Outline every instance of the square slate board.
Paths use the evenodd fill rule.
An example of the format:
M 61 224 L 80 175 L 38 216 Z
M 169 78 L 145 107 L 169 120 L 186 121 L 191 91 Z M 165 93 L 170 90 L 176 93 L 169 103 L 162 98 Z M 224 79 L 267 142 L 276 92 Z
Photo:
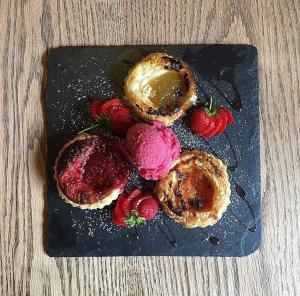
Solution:
M 260 246 L 261 239 L 260 198 L 261 194 L 260 183 L 259 110 L 258 84 L 257 50 L 254 46 L 244 45 L 157 45 L 151 46 L 70 47 L 51 49 L 47 59 L 47 70 L 48 80 L 45 99 L 48 139 L 48 176 L 49 180 L 47 234 L 47 253 L 51 256 L 126 256 L 135 255 L 208 256 L 244 256 L 250 254 Z M 235 123 L 226 129 L 226 134 L 210 139 L 206 141 L 191 134 L 187 126 L 188 115 L 182 120 L 177 121 L 172 127 L 180 140 L 182 148 L 205 150 L 214 154 L 220 158 L 228 165 L 231 185 L 231 204 L 219 222 L 215 226 L 202 229 L 186 229 L 169 218 L 162 212 L 152 221 L 137 229 L 125 229 L 114 226 L 111 221 L 111 211 L 114 205 L 101 210 L 81 210 L 68 205 L 59 197 L 53 176 L 53 165 L 58 152 L 65 142 L 71 139 L 82 129 L 93 124 L 88 115 L 88 102 L 94 98 L 124 97 L 123 88 L 123 80 L 131 65 L 147 54 L 153 52 L 165 52 L 175 57 L 181 58 L 189 64 L 195 75 L 197 81 L 199 106 L 211 96 L 215 102 L 231 108 L 235 118 Z M 150 189 L 154 187 L 154 182 L 145 181 L 134 172 L 126 190 L 130 190 L 138 186 Z

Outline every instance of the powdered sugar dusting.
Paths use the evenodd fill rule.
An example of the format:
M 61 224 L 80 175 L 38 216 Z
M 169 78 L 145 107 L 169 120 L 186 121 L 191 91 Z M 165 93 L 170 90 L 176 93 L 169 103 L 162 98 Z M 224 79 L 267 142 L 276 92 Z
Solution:
M 62 216 L 68 225 L 64 231 L 69 231 L 75 237 L 75 245 L 79 248 L 83 248 L 82 254 L 131 255 L 149 254 L 156 254 L 167 255 L 178 254 L 176 250 L 181 250 L 182 254 L 186 251 L 193 249 L 196 254 L 200 248 L 204 254 L 222 255 L 235 246 L 242 235 L 244 240 L 245 234 L 240 226 L 238 219 L 242 219 L 247 224 L 252 222 L 248 207 L 237 195 L 235 188 L 235 181 L 247 191 L 247 197 L 251 204 L 259 204 L 257 181 L 255 177 L 257 168 L 249 163 L 248 158 L 258 162 L 260 156 L 255 154 L 258 150 L 259 131 L 257 125 L 256 93 L 252 93 L 240 76 L 236 76 L 236 83 L 243 99 L 243 111 L 239 113 L 232 110 L 235 120 L 234 124 L 226 129 L 235 151 L 238 167 L 236 171 L 230 171 L 232 196 L 230 206 L 219 223 L 212 227 L 205 228 L 205 234 L 199 229 L 186 229 L 167 217 L 161 210 L 154 220 L 137 229 L 126 229 L 112 225 L 111 214 L 115 203 L 103 209 L 89 210 L 81 210 L 66 204 L 60 199 L 54 200 L 53 213 L 58 216 Z M 109 99 L 117 96 L 124 99 L 123 80 L 130 67 L 122 60 L 136 61 L 148 51 L 164 51 L 178 57 L 185 47 L 152 47 L 147 48 L 130 47 L 123 51 L 119 48 L 80 48 L 76 50 L 70 49 L 63 57 L 56 55 L 49 64 L 49 71 L 47 113 L 49 129 L 48 134 L 50 144 L 49 148 L 54 150 L 51 166 L 61 146 L 81 130 L 93 124 L 89 116 L 89 102 L 94 99 Z M 233 165 L 235 160 L 229 143 L 223 134 L 219 137 L 214 137 L 208 140 L 209 145 L 202 139 L 192 134 L 188 126 L 189 112 L 186 117 L 178 121 L 171 127 L 179 139 L 182 149 L 193 149 L 204 150 L 212 154 L 211 147 L 219 158 L 228 166 Z M 206 82 L 191 64 L 192 69 L 201 88 L 197 90 L 199 107 L 207 97 L 212 97 L 216 103 L 229 107 L 217 91 Z M 127 193 L 136 188 L 141 188 L 146 191 L 153 191 L 156 182 L 143 180 L 134 169 L 129 182 L 126 187 Z M 232 89 L 226 81 L 213 81 L 223 92 L 225 96 L 232 97 L 233 93 Z M 217 236 L 220 240 L 220 245 L 226 246 L 226 250 L 219 247 L 211 247 L 208 241 L 209 236 Z M 174 247 L 174 236 L 178 247 Z M 135 240 L 135 236 L 143 239 Z M 244 73 L 242 68 L 238 69 Z

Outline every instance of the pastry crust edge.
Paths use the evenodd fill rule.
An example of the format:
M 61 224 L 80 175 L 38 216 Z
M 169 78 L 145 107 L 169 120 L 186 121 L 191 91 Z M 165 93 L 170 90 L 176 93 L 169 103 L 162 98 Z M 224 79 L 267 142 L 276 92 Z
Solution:
M 174 162 L 171 170 L 168 175 L 157 183 L 156 189 L 156 193 L 162 207 L 162 208 L 166 214 L 177 222 L 188 228 L 193 228 L 198 227 L 203 228 L 208 226 L 212 226 L 219 221 L 226 210 L 230 203 L 230 196 L 231 192 L 228 173 L 227 172 L 227 167 L 221 160 L 206 152 L 197 150 L 184 150 L 181 154 L 179 159 Z M 200 212 L 196 213 L 196 217 L 193 217 L 193 219 L 189 219 L 190 212 L 186 210 L 185 215 L 180 216 L 171 211 L 167 205 L 164 200 L 165 196 L 166 189 L 168 185 L 168 177 L 174 167 L 181 164 L 179 163 L 183 161 L 190 160 L 195 156 L 206 159 L 207 164 L 209 164 L 208 168 L 206 169 L 206 173 L 214 184 L 215 187 L 219 192 L 218 204 L 213 204 L 213 210 L 208 212 Z M 215 170 L 219 170 L 220 176 L 216 174 Z
M 130 69 L 125 79 L 125 100 L 128 106 L 141 118 L 148 122 L 157 121 L 163 122 L 164 124 L 168 126 L 172 125 L 175 121 L 185 115 L 186 112 L 195 104 L 197 99 L 196 92 L 196 82 L 193 74 L 188 65 L 184 62 L 180 60 L 183 69 L 179 70 L 184 74 L 182 75 L 187 74 L 189 81 L 189 89 L 182 98 L 182 103 L 177 111 L 172 111 L 169 115 L 151 114 L 147 113 L 149 106 L 143 103 L 143 101 L 137 93 L 130 88 L 130 85 L 136 78 L 135 72 L 140 65 L 144 63 L 154 64 L 162 66 L 168 65 L 168 63 L 161 58 L 166 57 L 173 59 L 173 57 L 167 54 L 163 53 L 152 53 L 143 58 L 143 59 Z

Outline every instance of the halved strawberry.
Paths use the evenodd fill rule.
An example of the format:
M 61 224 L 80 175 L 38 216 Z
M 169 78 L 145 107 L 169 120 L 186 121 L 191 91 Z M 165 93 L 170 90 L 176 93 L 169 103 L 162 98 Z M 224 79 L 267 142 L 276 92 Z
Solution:
M 124 205 L 127 200 L 128 197 L 126 193 L 122 193 L 119 197 L 117 201 L 116 207 L 118 207 L 122 209 L 124 209 Z
M 106 111 L 106 114 L 110 117 L 114 115 L 116 112 L 121 111 L 125 109 L 127 109 L 127 107 L 123 105 L 115 105 L 117 106 L 113 106 L 109 107 Z
M 126 215 L 123 208 L 124 203 L 127 199 L 127 197 L 126 193 L 122 193 L 119 197 L 117 201 L 116 205 L 112 213 L 112 219 L 114 224 L 122 226 L 126 226 L 125 223 Z
M 135 121 L 130 111 L 127 107 L 113 107 L 115 108 L 111 108 L 109 112 L 110 120 L 111 127 L 113 132 L 117 134 L 122 136 L 126 135 L 127 132 L 130 127 L 134 124 L 135 124 Z
M 234 119 L 230 110 L 224 107 L 220 107 L 214 104 L 210 98 L 210 102 L 203 107 L 193 112 L 190 119 L 190 127 L 193 132 L 197 135 L 205 138 L 209 138 L 215 135 L 219 135 L 223 132 L 227 125 L 233 123 Z
M 224 112 L 226 116 L 227 120 L 227 124 L 232 124 L 234 122 L 234 118 L 230 110 L 226 108 L 222 107 L 220 107 L 224 109 Z
M 208 138 L 212 137 L 215 133 L 216 127 L 216 123 L 215 118 L 211 118 L 210 116 L 209 120 L 210 118 L 210 126 L 207 130 L 206 132 L 202 133 L 202 135 L 204 138 Z
M 130 199 L 132 199 L 136 197 L 141 195 L 142 193 L 141 189 L 137 188 L 133 190 L 129 195 Z
M 142 192 L 141 190 L 137 188 L 138 189 L 133 190 L 126 199 L 123 204 L 123 209 L 125 213 L 131 213 L 129 212 L 133 209 L 132 206 L 131 202 L 136 198 L 141 196 Z
M 145 223 L 146 221 L 154 218 L 158 211 L 159 207 L 158 202 L 152 193 L 144 193 L 139 189 L 135 189 L 128 196 L 122 193 L 118 200 L 115 208 L 112 214 L 113 223 L 114 223 L 120 226 L 129 227 L 135 227 Z
M 214 119 L 215 123 L 214 129 L 214 133 L 215 135 L 217 131 L 221 128 L 222 122 L 216 115 Z
M 98 120 L 96 119 L 102 115 L 102 107 L 104 103 L 104 101 L 100 100 L 94 100 L 96 101 L 92 101 L 90 105 L 90 116 L 91 116 L 93 120 Z
M 140 195 L 135 197 L 130 204 L 131 208 L 132 209 L 137 210 L 140 203 L 145 199 L 149 198 L 153 198 L 153 195 L 150 193 L 144 193 Z
M 123 103 L 120 98 L 110 99 L 111 100 L 103 101 L 97 100 L 91 103 L 90 108 L 90 115 L 98 124 L 85 129 L 79 133 L 85 132 L 96 127 L 103 126 L 101 127 L 110 125 L 111 128 L 114 133 L 120 136 L 125 136 L 128 130 L 135 122 L 135 121 L 128 107 L 126 107 Z
M 125 221 L 126 217 L 124 213 L 121 208 L 117 207 L 116 206 L 112 213 L 112 219 L 113 223 L 117 225 L 126 227 Z
M 223 111 L 220 110 L 220 114 L 219 112 L 216 117 L 216 121 L 218 124 L 218 128 L 216 128 L 215 133 L 216 135 L 220 135 L 224 130 L 226 127 L 227 123 L 227 119 L 223 112 Z
M 204 109 L 198 109 L 193 112 L 190 118 L 190 127 L 191 129 L 196 135 L 201 136 L 210 128 L 210 120 L 206 113 Z
M 102 106 L 101 110 L 103 114 L 104 114 L 108 113 L 109 109 L 116 106 L 123 106 L 123 105 L 122 101 L 118 98 L 114 98 L 116 99 L 111 99 L 105 102 L 104 103 Z

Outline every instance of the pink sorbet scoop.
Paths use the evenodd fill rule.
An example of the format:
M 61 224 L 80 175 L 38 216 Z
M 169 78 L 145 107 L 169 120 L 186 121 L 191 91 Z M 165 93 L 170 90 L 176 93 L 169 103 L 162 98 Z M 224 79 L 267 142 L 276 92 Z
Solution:
M 148 180 L 157 180 L 165 176 L 169 171 L 173 161 L 179 157 L 180 149 L 180 145 L 177 137 L 171 129 L 166 127 L 165 125 L 155 120 L 152 125 L 144 123 L 139 123 L 134 125 L 128 130 L 126 138 L 121 144 L 122 148 L 129 160 L 138 171 L 142 177 Z

